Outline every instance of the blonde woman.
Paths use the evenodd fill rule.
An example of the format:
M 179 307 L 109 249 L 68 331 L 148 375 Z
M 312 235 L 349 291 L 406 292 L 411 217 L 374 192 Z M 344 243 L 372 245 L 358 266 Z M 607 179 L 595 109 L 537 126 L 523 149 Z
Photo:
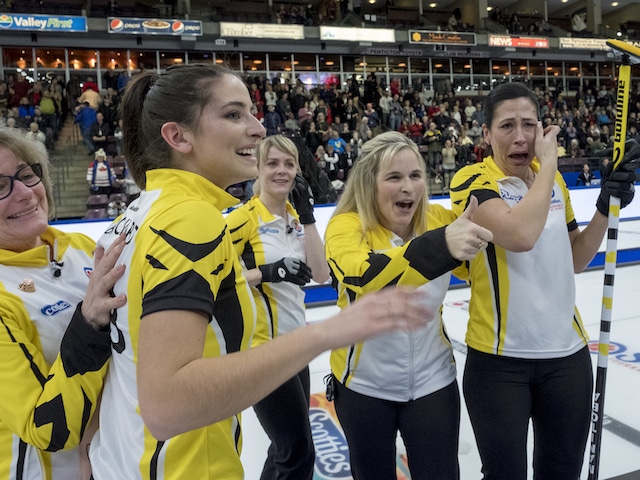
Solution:
M 240 258 L 257 306 L 258 316 L 252 346 L 260 345 L 280 335 L 305 325 L 304 291 L 300 288 L 311 279 L 319 283 L 325 283 L 329 277 L 329 268 L 324 256 L 323 244 L 316 227 L 313 212 L 313 197 L 307 183 L 299 172 L 298 151 L 294 143 L 284 136 L 270 136 L 260 141 L 257 147 L 258 177 L 253 189 L 257 194 L 242 207 L 230 213 L 227 219 L 234 245 Z M 261 479 L 312 479 L 315 455 L 308 415 L 310 392 L 309 369 L 305 366 L 300 372 L 254 406 L 256 414 L 271 441 Z M 293 191 L 295 208 L 287 199 Z

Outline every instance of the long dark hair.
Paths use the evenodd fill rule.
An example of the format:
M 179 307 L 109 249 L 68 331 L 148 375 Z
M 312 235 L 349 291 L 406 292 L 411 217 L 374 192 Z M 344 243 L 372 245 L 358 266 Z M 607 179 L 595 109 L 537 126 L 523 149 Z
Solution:
M 146 172 L 150 170 L 169 167 L 171 163 L 171 149 L 161 136 L 161 127 L 168 122 L 176 122 L 188 129 L 197 132 L 201 114 L 211 99 L 213 86 L 225 75 L 237 75 L 229 68 L 219 65 L 190 64 L 171 67 L 164 74 L 144 73 L 139 74 L 127 84 L 120 106 L 120 115 L 123 121 L 123 143 L 125 156 L 133 179 L 139 187 L 144 189 L 146 185 Z

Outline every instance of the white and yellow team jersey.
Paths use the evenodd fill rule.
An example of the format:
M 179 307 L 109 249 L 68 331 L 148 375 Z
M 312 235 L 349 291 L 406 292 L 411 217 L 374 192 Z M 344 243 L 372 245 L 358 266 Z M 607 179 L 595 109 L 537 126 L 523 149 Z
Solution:
M 79 317 L 72 318 L 78 304 L 84 297 L 93 264 L 94 241 L 82 234 L 66 234 L 49 226 L 41 238 L 44 244 L 24 252 L 0 251 L 0 480 L 81 480 L 80 453 L 76 447 L 96 407 L 110 353 L 110 342 L 107 334 L 95 331 Z M 63 355 L 59 355 L 64 335 Z
M 294 257 L 306 262 L 304 226 L 299 223 L 298 215 L 288 201 L 286 205 L 288 219 L 273 215 L 256 195 L 243 206 L 231 212 L 226 218 L 232 240 L 238 254 L 247 270 L 253 269 L 262 265 L 276 262 L 285 257 Z M 305 325 L 304 293 L 300 286 L 287 282 L 261 283 L 251 288 L 257 308 L 257 325 L 253 341 L 254 347 L 280 335 Z
M 492 243 L 469 264 L 472 292 L 466 341 L 469 346 L 481 352 L 512 357 L 536 359 L 563 357 L 573 354 L 586 345 L 588 337 L 575 304 L 575 282 L 569 232 L 578 228 L 571 205 L 568 190 L 561 174 L 557 172 L 550 200 L 548 217 L 544 229 L 533 249 L 527 252 L 512 252 Z M 492 157 L 486 157 L 484 162 L 462 168 L 453 178 L 450 191 L 452 207 L 455 212 L 462 213 L 471 194 L 476 196 L 480 204 L 489 199 L 500 198 L 510 206 L 516 205 L 529 192 L 526 184 L 520 178 L 507 176 L 499 169 Z M 535 159 L 531 166 L 535 174 L 540 168 Z
M 342 349 L 333 350 L 330 359 L 332 372 L 339 381 L 357 393 L 392 401 L 407 401 L 423 397 L 448 385 L 455 380 L 456 370 L 451 345 L 442 320 L 442 303 L 450 282 L 450 271 L 461 264 L 448 254 L 443 227 L 455 219 L 454 214 L 438 205 L 430 205 L 427 215 L 428 233 L 406 242 L 392 232 L 381 226 L 364 234 L 358 213 L 339 214 L 330 220 L 326 230 L 326 254 L 333 275 L 338 285 L 338 305 L 342 308 L 367 293 L 378 291 L 388 286 L 399 285 L 418 286 L 428 292 L 426 299 L 435 315 L 424 327 L 410 332 L 404 331 L 391 332 Z
M 167 310 L 190 310 L 204 312 L 210 319 L 202 357 L 214 357 L 248 349 L 255 324 L 255 306 L 220 210 L 235 204 L 237 200 L 201 176 L 181 170 L 160 169 L 147 172 L 147 188 L 107 230 L 98 243 L 107 247 L 121 234 L 125 232 L 127 242 L 120 261 L 127 265 L 127 274 L 115 284 L 115 294 L 126 293 L 128 302 L 117 311 L 117 321 L 111 324 L 112 360 L 105 383 L 100 416 L 100 429 L 91 444 L 90 457 L 95 480 L 158 479 L 168 480 L 199 479 L 243 479 L 243 472 L 240 460 L 241 438 L 239 414 L 209 426 L 178 435 L 166 441 L 156 441 L 146 428 L 139 412 L 136 376 L 140 322 L 145 315 Z

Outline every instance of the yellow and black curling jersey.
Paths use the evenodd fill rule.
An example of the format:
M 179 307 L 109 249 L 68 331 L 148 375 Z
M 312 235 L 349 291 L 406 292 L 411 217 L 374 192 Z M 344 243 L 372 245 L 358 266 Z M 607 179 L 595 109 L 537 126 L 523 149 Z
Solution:
M 74 313 L 77 305 L 84 297 L 93 264 L 94 241 L 81 234 L 66 234 L 50 226 L 41 237 L 44 244 L 24 252 L 0 251 L 0 480 L 14 479 L 45 480 L 80 480 L 79 451 L 76 447 L 95 409 L 110 355 L 110 342 L 108 333 L 97 332 Z
M 548 217 L 544 229 L 533 249 L 527 252 L 512 252 L 492 243 L 468 265 L 472 292 L 469 310 L 470 317 L 466 337 L 467 344 L 474 349 L 487 353 L 520 358 L 542 359 L 569 356 L 588 343 L 588 336 L 575 305 L 575 281 L 569 232 L 578 228 L 570 202 L 569 192 L 561 174 L 557 172 L 550 200 Z M 504 175 L 491 156 L 487 157 L 484 162 L 465 167 L 458 171 L 452 180 L 450 193 L 453 211 L 460 213 L 465 209 L 470 195 L 476 196 L 480 204 L 489 199 L 500 198 L 510 206 L 516 205 L 528 193 L 528 187 L 521 179 Z M 535 159 L 531 166 L 535 173 L 539 170 L 539 163 Z
M 443 388 L 455 380 L 456 372 L 451 345 L 442 320 L 442 302 L 449 285 L 450 271 L 461 264 L 448 254 L 443 227 L 456 219 L 454 214 L 438 205 L 430 205 L 427 215 L 428 232 L 405 243 L 401 238 L 382 226 L 364 234 L 358 213 L 339 214 L 330 220 L 326 230 L 326 254 L 332 273 L 338 284 L 338 305 L 342 308 L 366 293 L 375 292 L 392 285 L 413 285 L 428 291 L 426 300 L 436 315 L 423 328 L 409 332 L 405 331 L 391 332 L 352 346 L 332 351 L 330 360 L 332 372 L 341 383 L 358 393 L 391 401 L 407 401 L 422 397 Z
M 226 218 L 232 240 L 237 252 L 248 271 L 259 266 L 279 261 L 284 257 L 294 257 L 306 262 L 304 226 L 299 223 L 298 215 L 288 201 L 286 205 L 288 219 L 273 215 L 256 195 L 243 206 L 231 212 Z M 305 325 L 304 291 L 299 286 L 289 282 L 261 283 L 252 288 L 257 310 L 257 324 L 253 341 L 254 347 L 271 339 Z
M 136 373 L 140 321 L 144 315 L 167 310 L 193 310 L 205 313 L 210 319 L 202 357 L 216 357 L 249 348 L 255 323 L 255 309 L 252 296 L 220 210 L 235 204 L 237 200 L 201 176 L 185 171 L 170 169 L 159 169 L 147 172 L 147 188 L 107 230 L 98 243 L 107 247 L 122 233 L 126 233 L 126 245 L 120 260 L 127 265 L 127 273 L 114 286 L 115 294 L 126 293 L 128 300 L 126 305 L 118 310 L 116 322 L 111 324 L 112 358 L 105 384 L 100 413 L 100 429 L 91 444 L 90 457 L 95 480 L 157 479 L 172 480 L 197 479 L 243 479 L 243 472 L 240 460 L 241 438 L 239 414 L 209 426 L 178 435 L 166 441 L 156 441 L 145 427 L 138 407 Z

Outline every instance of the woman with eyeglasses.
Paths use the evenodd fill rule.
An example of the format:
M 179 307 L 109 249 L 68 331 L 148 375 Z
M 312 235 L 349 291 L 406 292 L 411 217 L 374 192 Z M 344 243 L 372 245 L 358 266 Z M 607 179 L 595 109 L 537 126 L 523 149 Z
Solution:
M 86 447 L 75 448 L 84 436 L 87 441 L 91 431 L 90 421 L 97 404 L 109 358 L 111 341 L 105 326 L 111 321 L 111 310 L 126 303 L 125 295 L 111 297 L 109 292 L 114 283 L 124 272 L 124 265 L 113 268 L 124 243 L 120 238 L 108 252 L 95 248 L 95 243 L 83 234 L 66 234 L 48 225 L 53 203 L 47 155 L 44 145 L 28 140 L 20 130 L 0 128 L 0 393 L 0 479 L 81 480 L 89 477 Z

